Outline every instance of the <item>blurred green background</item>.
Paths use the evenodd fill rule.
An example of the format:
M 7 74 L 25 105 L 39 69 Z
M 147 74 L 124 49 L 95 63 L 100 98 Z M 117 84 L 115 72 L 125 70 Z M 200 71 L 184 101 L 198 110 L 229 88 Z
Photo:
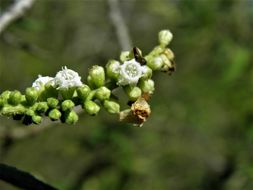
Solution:
M 162 29 L 170 29 L 175 36 L 170 47 L 176 54 L 177 72 L 171 76 L 161 73 L 155 74 L 156 90 L 151 100 L 152 115 L 141 129 L 117 122 L 116 118 L 103 111 L 96 118 L 82 114 L 76 126 L 57 124 L 34 135 L 18 139 L 9 139 L 8 134 L 18 129 L 29 130 L 37 126 L 25 127 L 1 116 L 0 121 L 1 140 L 0 161 L 27 171 L 60 189 L 137 190 L 141 189 L 152 190 L 253 190 L 253 29 L 253 2 L 248 0 L 122 0 L 119 5 L 128 28 L 133 44 L 147 53 L 157 44 L 157 33 Z M 109 14 L 108 2 L 100 0 L 38 0 L 24 17 L 11 24 L 0 38 L 0 91 L 17 89 L 23 91 L 36 79 L 38 74 L 53 76 L 61 67 L 65 65 L 79 73 L 85 82 L 88 67 L 95 64 L 105 65 L 109 58 L 117 59 L 121 50 Z M 11 4 L 11 0 L 1 0 L 0 6 L 3 10 Z M 0 189 L 7 190 L 16 188 L 0 181 Z

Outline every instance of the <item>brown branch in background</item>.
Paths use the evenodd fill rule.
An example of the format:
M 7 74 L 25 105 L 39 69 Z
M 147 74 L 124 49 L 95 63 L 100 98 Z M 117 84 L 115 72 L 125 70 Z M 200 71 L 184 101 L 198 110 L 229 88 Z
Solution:
M 0 15 L 0 35 L 8 26 L 9 25 L 14 21 L 19 18 L 23 16 L 23 15 L 26 11 L 26 10 L 30 9 L 33 4 L 36 0 L 16 0 L 14 4 L 6 11 Z
M 0 179 L 17 187 L 28 190 L 57 190 L 57 189 L 43 182 L 36 178 L 28 172 L 22 171 L 14 167 L 6 165 L 7 164 L 0 164 Z
M 119 44 L 122 50 L 130 50 L 132 46 L 131 38 L 130 37 L 127 26 L 126 25 L 120 10 L 119 4 L 118 0 L 108 0 L 108 2 L 110 13 L 109 11 L 111 21 L 115 29 Z

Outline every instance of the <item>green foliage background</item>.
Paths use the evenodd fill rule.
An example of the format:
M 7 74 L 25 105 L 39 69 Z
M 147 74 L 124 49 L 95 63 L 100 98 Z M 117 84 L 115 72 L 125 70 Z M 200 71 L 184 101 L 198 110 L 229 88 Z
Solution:
M 152 190 L 210 190 L 248 190 L 253 189 L 253 51 L 253 2 L 249 0 L 136 0 L 128 1 L 124 0 L 120 4 L 134 45 L 142 49 L 144 53 L 150 51 L 157 43 L 157 34 L 159 30 L 167 28 L 173 32 L 174 38 L 170 46 L 176 55 L 177 72 L 170 77 L 162 73 L 155 74 L 156 90 L 151 100 L 152 115 L 142 128 L 135 128 L 126 124 L 118 123 L 116 118 L 103 111 L 96 118 L 82 114 L 76 127 L 58 124 L 34 136 L 7 143 L 1 138 L 2 145 L 0 157 L 1 161 L 32 173 L 41 179 L 61 189 L 137 190 L 141 189 Z M 9 27 L 0 38 L 0 91 L 17 89 L 22 91 L 31 84 L 38 74 L 54 76 L 59 69 L 65 65 L 79 73 L 85 82 L 88 67 L 95 64 L 105 65 L 109 58 L 118 58 L 120 50 L 114 29 L 110 20 L 107 1 L 97 0 L 39 0 L 28 13 Z M 25 127 L 13 121 L 0 117 L 0 124 L 1 133 Z M 6 183 L 0 182 L 0 189 L 16 189 Z M 5 8 L 12 2 L 8 0 L 1 0 L 0 7 Z

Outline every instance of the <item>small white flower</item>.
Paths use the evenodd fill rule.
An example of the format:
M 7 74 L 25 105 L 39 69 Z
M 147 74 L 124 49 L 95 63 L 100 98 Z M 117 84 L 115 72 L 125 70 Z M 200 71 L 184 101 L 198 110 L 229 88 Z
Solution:
M 81 83 L 81 78 L 78 74 L 78 73 L 74 71 L 69 69 L 66 66 L 62 68 L 62 70 L 57 73 L 54 80 L 55 80 L 55 83 L 58 87 L 58 89 L 64 89 L 74 87 L 79 87 L 83 85 L 82 81 Z
M 54 80 L 54 78 L 46 76 L 42 77 L 40 74 L 37 79 L 33 82 L 32 87 L 33 87 L 38 90 L 41 90 L 44 86 L 45 84 L 50 83 L 51 83 L 52 87 L 53 86 L 55 85 Z
M 146 71 L 147 70 L 145 66 L 141 66 L 139 62 L 138 63 L 135 59 L 131 59 L 133 60 L 125 61 L 120 67 L 119 72 L 118 85 L 129 85 L 127 84 L 133 85 L 137 84 L 139 80 L 143 75 Z

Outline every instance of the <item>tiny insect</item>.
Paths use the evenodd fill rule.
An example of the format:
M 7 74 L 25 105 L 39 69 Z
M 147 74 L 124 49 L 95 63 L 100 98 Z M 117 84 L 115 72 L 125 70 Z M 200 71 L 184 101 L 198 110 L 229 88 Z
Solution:
M 136 47 L 134 47 L 133 50 L 134 56 L 136 61 L 138 62 L 142 65 L 146 65 L 146 61 L 144 57 L 142 57 L 140 50 Z

